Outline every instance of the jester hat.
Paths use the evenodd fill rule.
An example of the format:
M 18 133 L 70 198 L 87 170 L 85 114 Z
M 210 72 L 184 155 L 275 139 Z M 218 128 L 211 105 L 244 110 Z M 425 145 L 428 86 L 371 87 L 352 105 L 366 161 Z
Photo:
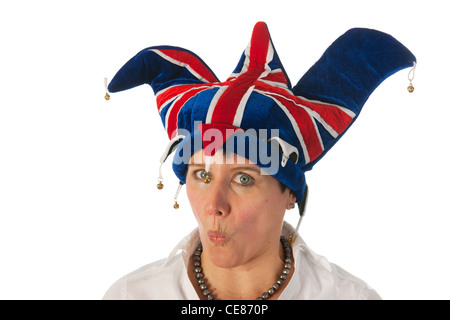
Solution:
M 341 36 L 326 50 L 293 88 L 274 47 L 267 26 L 264 22 L 258 22 L 254 27 L 251 40 L 234 71 L 226 81 L 221 82 L 207 65 L 196 54 L 183 48 L 168 46 L 155 46 L 144 49 L 126 63 L 116 74 L 107 88 L 112 93 L 132 88 L 146 83 L 152 87 L 156 97 L 157 108 L 170 142 L 161 159 L 161 164 L 176 149 L 173 161 L 173 169 L 181 183 L 185 183 L 188 158 L 202 147 L 206 155 L 211 155 L 232 136 L 244 135 L 249 144 L 263 142 L 272 152 L 279 151 L 279 167 L 270 173 L 295 193 L 298 202 L 303 200 L 306 188 L 305 172 L 311 169 L 341 137 L 356 119 L 369 96 L 381 82 L 391 75 L 402 69 L 415 66 L 415 57 L 408 49 L 390 35 L 375 30 L 360 28 L 351 29 Z M 223 140 L 215 140 L 211 149 L 211 141 L 206 138 L 208 129 L 216 129 L 223 133 Z M 267 170 L 267 163 L 258 157 L 251 160 Z M 249 158 L 248 150 L 244 148 L 242 156 Z M 259 136 L 260 129 L 265 129 L 265 137 Z M 197 138 L 203 143 L 194 143 Z

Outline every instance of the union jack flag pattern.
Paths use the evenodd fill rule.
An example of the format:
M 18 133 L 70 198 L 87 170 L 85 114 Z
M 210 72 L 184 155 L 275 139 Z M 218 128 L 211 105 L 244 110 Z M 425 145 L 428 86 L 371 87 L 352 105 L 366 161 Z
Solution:
M 369 96 L 382 81 L 399 70 L 413 65 L 415 57 L 408 49 L 390 35 L 374 30 L 357 28 L 349 30 L 335 41 L 325 52 L 321 58 L 293 88 L 273 45 L 267 26 L 263 21 L 255 25 L 250 42 L 233 73 L 224 82 L 220 81 L 206 64 L 194 53 L 182 48 L 166 46 L 151 47 L 141 51 L 119 70 L 109 85 L 108 90 L 114 93 L 146 83 L 152 87 L 156 96 L 156 105 L 169 139 L 180 141 L 180 131 L 193 133 L 213 128 L 223 131 L 229 128 L 233 131 L 255 129 L 278 130 L 277 140 L 283 152 L 295 150 L 295 155 L 285 154 L 288 164 L 282 166 L 274 176 L 296 193 L 298 203 L 302 200 L 306 185 L 303 172 L 311 169 L 318 160 L 329 150 L 356 119 Z M 175 172 L 183 183 L 186 165 L 174 166 Z M 209 143 L 205 139 L 203 148 Z M 200 127 L 194 127 L 200 122 Z

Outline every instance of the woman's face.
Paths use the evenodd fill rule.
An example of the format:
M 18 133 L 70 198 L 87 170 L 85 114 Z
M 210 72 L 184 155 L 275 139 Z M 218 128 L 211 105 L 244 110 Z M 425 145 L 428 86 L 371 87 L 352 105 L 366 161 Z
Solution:
M 204 164 L 189 164 L 186 180 L 187 194 L 194 214 L 198 222 L 200 235 L 204 251 L 216 266 L 227 268 L 243 265 L 279 246 L 279 239 L 285 212 L 296 200 L 294 195 L 287 189 L 283 192 L 277 180 L 270 175 L 262 175 L 260 167 L 234 154 L 228 155 L 228 159 L 224 160 L 222 154 L 217 153 L 213 159 L 209 172 L 211 180 L 209 184 L 204 182 Z M 219 156 L 223 159 L 215 159 Z

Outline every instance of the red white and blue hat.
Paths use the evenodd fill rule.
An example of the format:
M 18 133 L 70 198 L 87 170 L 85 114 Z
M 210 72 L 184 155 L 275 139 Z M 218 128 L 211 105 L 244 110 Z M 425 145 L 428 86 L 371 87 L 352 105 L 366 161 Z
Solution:
M 117 73 L 107 88 L 112 93 L 132 88 L 146 83 L 151 86 L 156 96 L 157 109 L 170 141 L 169 146 L 161 159 L 162 163 L 176 147 L 173 162 L 173 169 L 180 181 L 184 184 L 187 165 L 192 154 L 202 147 L 207 156 L 212 154 L 231 137 L 243 136 L 245 142 L 267 148 L 269 153 L 279 151 L 279 165 L 274 171 L 260 156 L 260 151 L 251 160 L 266 170 L 295 193 L 298 202 L 303 201 L 306 188 L 305 172 L 311 169 L 341 137 L 356 119 L 369 96 L 382 81 L 399 70 L 415 66 L 415 57 L 408 49 L 390 35 L 375 30 L 360 28 L 351 29 L 336 40 L 319 59 L 293 87 L 273 45 L 267 26 L 264 22 L 257 22 L 254 28 L 250 43 L 242 55 L 236 68 L 227 80 L 221 82 L 203 60 L 192 52 L 182 48 L 169 46 L 155 46 L 144 49 L 126 63 Z M 214 129 L 224 134 L 220 142 L 206 138 L 208 129 Z M 233 144 L 237 154 L 250 158 L 249 148 L 240 148 Z M 260 136 L 261 129 L 265 130 L 265 137 Z

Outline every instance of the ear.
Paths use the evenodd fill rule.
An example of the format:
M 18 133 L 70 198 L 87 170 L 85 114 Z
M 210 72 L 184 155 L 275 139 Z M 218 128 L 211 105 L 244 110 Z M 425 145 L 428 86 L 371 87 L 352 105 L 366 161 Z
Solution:
M 297 202 L 297 198 L 295 194 L 292 190 L 289 190 L 289 197 L 292 202 L 292 203 L 296 203 Z
M 294 205 L 296 204 L 296 200 L 297 198 L 294 193 L 291 189 L 287 188 L 288 189 L 284 192 L 288 192 L 288 195 L 286 201 L 286 208 L 287 210 L 292 209 L 292 205 L 294 204 Z
M 150 85 L 156 94 L 162 90 L 173 85 L 192 84 L 219 82 L 217 78 L 207 65 L 195 54 L 183 48 L 168 46 L 158 46 L 147 48 L 141 51 L 128 61 L 117 73 L 109 84 L 108 89 L 111 92 L 116 92 L 132 88 L 141 85 L 145 83 Z

